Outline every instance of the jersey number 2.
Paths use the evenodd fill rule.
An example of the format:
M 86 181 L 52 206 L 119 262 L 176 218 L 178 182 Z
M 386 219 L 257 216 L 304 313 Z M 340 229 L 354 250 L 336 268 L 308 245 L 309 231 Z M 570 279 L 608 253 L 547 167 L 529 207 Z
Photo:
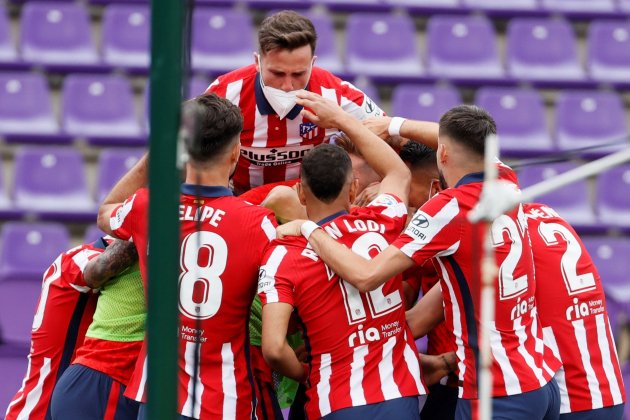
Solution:
M 560 235 L 566 243 L 567 247 L 561 259 L 561 270 L 568 293 L 572 295 L 595 289 L 596 285 L 593 273 L 589 272 L 582 274 L 577 274 L 577 264 L 582 254 L 582 250 L 579 242 L 568 228 L 558 223 L 540 223 L 539 228 L 540 235 L 548 246 L 556 245 L 559 243 L 556 234 Z
M 216 314 L 220 308 L 222 296 L 222 281 L 220 277 L 226 269 L 228 250 L 225 240 L 220 236 L 212 232 L 204 231 L 197 231 L 186 236 L 182 242 L 180 254 L 179 300 L 179 311 L 189 318 L 202 320 L 210 318 Z

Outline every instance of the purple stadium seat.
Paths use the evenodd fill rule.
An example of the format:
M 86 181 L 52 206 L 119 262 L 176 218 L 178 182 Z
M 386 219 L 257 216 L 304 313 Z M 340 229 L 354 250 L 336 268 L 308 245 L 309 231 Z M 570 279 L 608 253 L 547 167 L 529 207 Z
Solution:
M 541 0 L 542 8 L 549 11 L 573 14 L 574 13 L 586 13 L 590 14 L 605 13 L 610 13 L 615 11 L 615 4 L 614 0 Z
M 444 10 L 455 9 L 460 6 L 460 0 L 424 0 L 420 1 L 416 0 L 383 0 L 388 4 L 398 7 L 404 7 L 411 11 L 420 10 Z
M 623 104 L 620 97 L 616 93 L 600 91 L 563 91 L 558 94 L 556 105 L 556 139 L 558 147 L 563 150 L 569 150 L 584 147 L 594 146 L 617 140 L 621 140 L 629 134 Z M 596 148 L 591 154 L 600 154 L 621 149 L 622 145 Z
M 16 279 L 10 279 L 0 282 L 0 327 L 3 343 L 24 346 L 29 346 L 31 335 L 31 328 L 33 321 L 42 287 L 41 277 L 44 273 L 43 269 L 40 275 L 40 281 L 23 281 Z M 53 261 L 52 259 L 44 269 L 45 270 Z
M 150 40 L 150 17 L 148 5 L 111 4 L 105 9 L 103 20 L 103 38 L 102 45 L 103 61 L 111 66 L 129 68 L 148 68 L 150 56 L 149 48 Z
M 97 201 L 100 203 L 111 190 L 117 181 L 135 165 L 145 152 L 145 149 L 106 149 L 101 152 L 99 157 L 98 172 L 97 177 L 98 181 L 97 192 Z
M 71 67 L 79 65 L 93 65 L 98 64 L 98 56 L 91 37 L 91 30 L 87 10 L 78 4 L 49 1 L 26 2 L 22 10 L 21 25 L 21 46 L 22 56 L 25 61 L 32 63 L 46 65 L 61 65 Z
M 43 137 L 54 136 L 59 133 L 59 126 L 53 114 L 49 89 L 43 76 L 35 73 L 0 73 L 0 134 L 8 137 L 17 136 L 32 136 Z
M 552 151 L 554 147 L 546 125 L 545 109 L 541 95 L 535 90 L 516 88 L 503 88 L 483 87 L 477 91 L 475 99 L 476 104 L 490 113 L 496 121 L 499 137 L 501 154 L 514 155 L 521 155 L 542 153 Z
M 507 30 L 507 61 L 510 73 L 514 78 L 538 81 L 563 81 L 580 80 L 584 77 L 584 73 L 578 60 L 577 53 L 576 39 L 570 24 L 562 20 L 530 18 L 514 18 L 509 22 Z
M 612 82 L 630 82 L 630 32 L 630 24 L 626 21 L 597 20 L 591 23 L 588 30 L 588 37 L 587 41 L 588 49 L 588 66 L 591 77 L 599 81 Z
M 347 71 L 357 75 L 388 77 L 419 77 L 423 71 L 415 39 L 415 30 L 413 22 L 409 17 L 400 15 L 367 13 L 354 13 L 348 18 L 346 32 L 346 43 Z
M 427 44 L 428 70 L 435 77 L 474 79 L 502 78 L 504 73 L 498 54 L 494 29 L 491 22 L 483 16 L 438 16 L 430 17 L 427 28 Z
M 250 15 L 245 11 L 230 9 L 197 7 L 194 12 L 193 19 L 191 54 L 192 56 L 192 67 L 197 70 L 224 72 L 254 63 L 252 54 L 255 50 L 253 29 Z
M 320 13 L 308 12 L 303 14 L 312 21 L 317 33 L 317 45 L 315 53 L 317 56 L 316 65 L 325 69 L 335 74 L 343 72 L 343 65 L 340 59 L 336 46 L 335 32 L 332 20 L 329 14 L 325 13 Z
M 40 285 L 44 271 L 54 260 L 58 254 L 68 249 L 70 244 L 69 235 L 64 225 L 53 223 L 40 223 L 6 222 L 2 228 L 0 235 L 1 244 L 0 249 L 0 284 L 6 280 L 25 281 L 33 281 Z
M 619 0 L 619 8 L 622 12 L 629 13 L 630 13 L 630 0 Z
M 31 147 L 24 147 L 16 152 L 15 161 L 14 202 L 16 207 L 25 212 L 38 214 L 43 217 L 84 218 L 94 216 L 95 206 L 88 191 L 83 159 L 79 151 L 73 148 Z
M 4 7 L 0 6 L 0 66 L 5 63 L 11 63 L 17 61 L 17 52 L 11 36 L 10 24 Z
M 5 356 L 0 353 L 0 372 L 2 372 L 2 381 L 0 381 L 0 410 L 4 410 L 7 408 L 12 398 L 20 388 L 27 369 L 28 361 L 27 359 L 28 349 L 21 350 L 22 355 Z M 0 418 L 4 418 L 4 411 L 0 412 Z M 0 352 L 2 352 L 2 346 L 0 346 Z
M 630 228 L 630 194 L 626 193 L 630 191 L 630 164 L 626 164 L 609 170 L 600 174 L 597 178 L 596 184 L 597 202 L 597 208 L 600 221 L 608 225 Z
M 304 9 L 309 7 L 313 4 L 308 0 L 244 0 L 250 7 L 257 8 L 271 9 L 275 8 L 296 9 Z M 209 3 L 214 3 L 214 0 L 198 0 L 198 2 Z
M 508 1 L 500 0 L 462 0 L 464 6 L 474 10 L 515 12 L 530 11 L 536 11 L 538 8 L 538 0 L 512 0 Z
M 132 90 L 128 79 L 117 75 L 97 75 L 73 74 L 66 77 L 63 88 L 63 127 L 65 132 L 76 137 L 85 137 L 94 142 L 111 144 L 124 143 L 140 144 L 144 142 L 138 121 L 135 115 Z
M 102 231 L 95 225 L 91 225 L 86 229 L 84 237 L 84 243 L 91 243 L 106 235 L 103 231 Z
M 592 237 L 584 236 L 582 239 L 598 270 L 608 299 L 616 302 L 621 308 L 626 307 L 630 304 L 630 282 L 626 279 L 630 270 L 630 239 L 627 237 Z
M 444 112 L 462 103 L 461 97 L 458 91 L 452 87 L 427 85 L 401 84 L 396 87 L 393 91 L 392 98 L 392 115 L 419 120 L 430 121 L 438 121 Z
M 385 4 L 384 0 L 320 0 L 314 3 L 325 4 L 329 8 L 333 10 L 367 11 L 372 10 L 379 10 L 387 8 Z
M 426 354 L 427 350 L 428 343 L 428 339 L 427 336 L 424 336 L 420 338 L 416 340 L 415 339 L 416 347 L 418 352 Z
M 596 219 L 588 197 L 588 186 L 586 181 L 582 180 L 539 197 L 535 201 L 549 205 L 577 229 L 586 227 L 590 227 L 596 224 Z M 541 166 L 532 166 L 526 167 L 520 170 L 518 175 L 521 188 L 525 188 L 577 167 L 576 163 L 568 162 L 552 164 Z

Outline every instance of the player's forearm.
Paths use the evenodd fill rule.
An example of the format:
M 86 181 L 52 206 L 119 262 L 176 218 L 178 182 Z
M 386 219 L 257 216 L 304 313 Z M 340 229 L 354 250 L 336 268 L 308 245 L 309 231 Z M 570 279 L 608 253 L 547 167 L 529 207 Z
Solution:
M 285 339 L 281 346 L 266 346 L 264 340 L 262 348 L 265 360 L 272 369 L 282 375 L 297 381 L 300 382 L 305 382 L 308 378 L 305 370 L 302 364 L 298 359 L 293 349 L 289 345 Z
M 309 236 L 309 241 L 315 251 L 330 268 L 343 279 L 354 286 L 361 292 L 365 292 L 373 290 L 377 288 L 385 282 L 388 278 L 381 275 L 377 270 L 374 264 L 374 260 L 368 260 L 356 254 L 343 245 L 340 244 L 321 229 L 317 229 Z
M 440 381 L 440 379 L 455 371 L 457 361 L 456 360 L 456 356 L 454 352 L 450 352 L 437 355 L 428 355 L 420 353 L 419 355 L 422 374 L 424 382 L 428 387 Z
M 353 142 L 370 167 L 382 178 L 391 177 L 395 177 L 402 187 L 408 189 L 411 178 L 410 171 L 391 146 L 381 139 L 363 124 L 348 115 L 348 118 L 344 118 L 340 128 L 344 131 Z
M 411 120 L 407 119 L 400 128 L 400 136 L 423 144 L 433 149 L 437 149 L 437 144 L 439 129 L 439 125 L 435 122 Z
M 137 251 L 133 243 L 120 240 L 116 240 L 108 247 L 105 252 L 90 261 L 86 266 L 84 270 L 84 280 L 88 286 L 95 289 L 103 286 L 107 281 L 116 276 L 135 263 L 138 259 Z
M 431 330 L 444 320 L 443 301 L 439 284 L 436 284 L 424 297 L 420 299 L 416 305 L 406 312 L 406 319 L 415 340 L 416 339 L 424 336 Z

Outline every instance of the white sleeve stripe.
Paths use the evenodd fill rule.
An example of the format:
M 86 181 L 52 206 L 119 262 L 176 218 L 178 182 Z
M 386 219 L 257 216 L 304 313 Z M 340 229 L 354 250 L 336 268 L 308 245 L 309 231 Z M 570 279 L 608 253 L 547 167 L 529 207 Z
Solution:
M 261 227 L 270 242 L 274 239 L 276 238 L 276 230 L 273 225 L 268 216 L 264 217 L 261 223 Z
M 431 216 L 422 210 L 418 210 L 405 230 L 405 234 L 413 239 L 413 242 L 405 245 L 401 249 L 407 256 L 412 257 L 413 253 L 421 249 L 432 241 L 441 231 L 447 225 L 459 214 L 459 207 L 457 199 L 453 197 L 435 216 Z
M 275 286 L 275 279 L 278 268 L 287 252 L 286 246 L 277 246 L 272 252 L 265 266 L 261 267 L 261 272 L 264 276 L 259 279 L 258 290 L 259 293 L 264 293 L 266 298 L 266 303 L 275 303 L 279 302 L 278 292 Z

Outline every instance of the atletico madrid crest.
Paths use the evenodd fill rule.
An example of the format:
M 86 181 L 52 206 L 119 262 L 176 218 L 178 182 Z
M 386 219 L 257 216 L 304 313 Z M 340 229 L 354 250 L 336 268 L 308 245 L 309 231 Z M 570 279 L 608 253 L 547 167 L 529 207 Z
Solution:
M 319 127 L 313 123 L 311 122 L 305 122 L 299 125 L 300 132 L 300 136 L 304 139 L 308 140 L 313 139 L 317 136 L 319 131 Z

